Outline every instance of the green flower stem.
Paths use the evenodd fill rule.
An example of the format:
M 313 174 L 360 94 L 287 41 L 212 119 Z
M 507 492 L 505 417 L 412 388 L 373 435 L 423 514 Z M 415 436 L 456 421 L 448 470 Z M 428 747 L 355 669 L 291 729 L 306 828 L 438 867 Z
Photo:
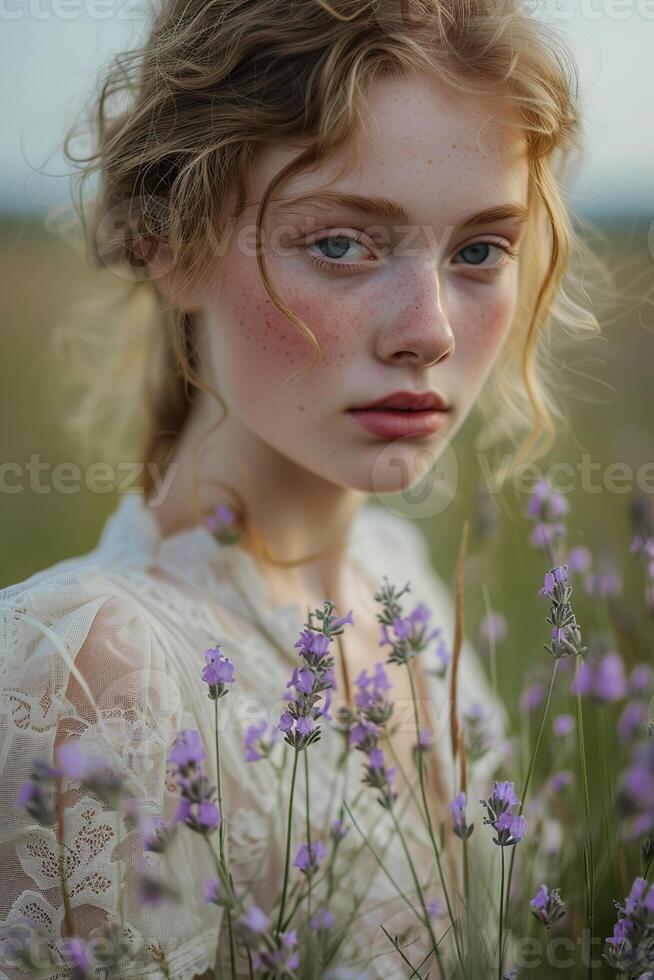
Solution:
M 445 976 L 437 941 L 435 936 L 423 893 L 414 864 L 402 833 L 396 816 L 391 807 L 389 810 L 397 831 L 400 842 L 409 866 L 424 915 L 423 923 L 428 930 L 435 954 L 441 980 L 445 980 Z
M 292 825 L 294 793 L 297 770 L 299 751 L 296 746 L 294 756 L 289 801 L 289 808 L 287 826 L 285 865 L 282 893 L 276 931 L 278 936 L 280 934 L 284 915 L 289 874 Z
M 579 756 L 583 787 L 586 831 L 586 841 L 584 851 L 584 869 L 587 930 L 587 954 L 588 976 L 592 977 L 591 953 L 592 947 L 593 913 L 593 857 L 592 828 L 590 810 L 590 802 L 585 747 L 581 695 L 576 693 Z
M 413 965 L 403 952 L 396 938 L 392 937 L 385 928 L 383 924 L 381 924 L 381 928 L 401 958 L 413 971 L 411 977 L 417 976 L 422 980 L 422 978 L 418 967 L 414 967 Z
M 559 660 L 555 658 L 545 701 L 541 715 L 537 736 L 531 756 L 528 769 L 523 787 L 519 806 L 518 815 L 522 815 L 525 805 L 528 791 L 548 712 Z M 516 850 L 514 845 L 512 850 L 508 874 L 506 892 L 506 908 L 505 913 L 508 920 L 512 876 Z
M 424 779 L 423 754 L 421 749 L 416 750 L 420 789 L 425 818 L 444 896 L 453 930 L 458 959 L 463 970 L 463 959 L 459 939 L 457 924 L 455 920 L 442 866 L 440 853 L 435 836 L 430 812 L 427 801 Z M 419 721 L 415 685 L 409 660 L 406 665 L 410 683 L 417 739 L 419 738 Z
M 504 853 L 504 846 L 501 847 L 501 872 L 500 895 L 499 922 L 498 953 L 498 980 L 502 980 L 503 968 L 503 933 L 504 911 L 505 864 Z
M 65 831 L 64 810 L 62 796 L 62 776 L 56 776 L 56 800 L 58 824 L 58 869 L 63 899 L 65 932 L 68 937 L 74 936 L 74 925 L 66 875 L 65 862 Z
M 305 789 L 306 793 L 306 822 L 307 844 L 311 861 L 312 854 L 311 849 L 310 803 L 310 785 L 309 778 L 308 755 L 305 750 L 304 757 Z M 312 879 L 312 872 L 307 875 L 307 890 L 306 894 L 307 900 L 307 915 L 309 923 L 311 918 L 311 901 Z
M 214 715 L 217 783 L 218 808 L 220 813 L 219 836 L 219 845 L 220 863 L 224 872 L 230 883 L 229 893 L 233 900 L 233 888 L 231 877 L 228 873 L 225 860 L 224 840 L 225 836 L 225 824 L 223 810 L 221 780 L 220 753 L 220 747 L 218 717 L 218 699 L 214 699 Z M 230 953 L 230 963 L 232 980 L 236 980 L 236 959 L 235 942 L 231 908 L 226 908 Z

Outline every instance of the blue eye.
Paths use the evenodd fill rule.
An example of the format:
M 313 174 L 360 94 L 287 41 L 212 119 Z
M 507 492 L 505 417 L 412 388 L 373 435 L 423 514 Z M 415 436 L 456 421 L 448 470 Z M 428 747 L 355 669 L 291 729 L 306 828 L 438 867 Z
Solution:
M 463 263 L 473 267 L 477 266 L 490 269 L 502 267 L 513 258 L 517 257 L 518 252 L 509 245 L 499 242 L 486 241 L 473 243 L 461 249 L 458 255 L 466 257 L 466 252 L 468 257 Z M 499 251 L 502 256 L 502 260 L 494 263 L 486 263 L 485 261 L 489 256 L 493 248 Z

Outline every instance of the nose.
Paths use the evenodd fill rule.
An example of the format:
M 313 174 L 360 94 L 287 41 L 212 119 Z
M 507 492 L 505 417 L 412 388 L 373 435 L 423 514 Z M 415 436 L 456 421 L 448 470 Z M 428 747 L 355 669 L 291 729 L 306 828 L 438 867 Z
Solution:
M 377 334 L 377 356 L 389 363 L 405 362 L 417 366 L 429 366 L 445 359 L 454 352 L 455 340 L 445 307 L 437 272 L 432 263 L 418 260 L 416 268 L 404 273 L 404 280 L 397 288 L 397 302 L 393 302 Z

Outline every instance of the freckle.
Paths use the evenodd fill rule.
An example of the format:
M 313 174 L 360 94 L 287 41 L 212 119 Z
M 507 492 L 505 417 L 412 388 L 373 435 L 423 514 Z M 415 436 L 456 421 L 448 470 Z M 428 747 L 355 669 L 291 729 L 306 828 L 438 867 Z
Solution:
M 432 159 L 428 159 L 426 164 L 431 166 L 433 162 Z

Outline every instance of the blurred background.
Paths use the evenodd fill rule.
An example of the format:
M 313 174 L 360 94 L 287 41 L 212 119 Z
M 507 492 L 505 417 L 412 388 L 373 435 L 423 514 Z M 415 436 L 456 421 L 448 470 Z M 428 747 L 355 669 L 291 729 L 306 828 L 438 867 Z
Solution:
M 630 548 L 635 531 L 651 521 L 654 484 L 652 371 L 654 364 L 654 148 L 652 50 L 654 42 L 654 8 L 650 3 L 585 2 L 542 5 L 540 15 L 560 29 L 577 59 L 587 138 L 585 159 L 567 193 L 595 249 L 615 277 L 589 294 L 602 326 L 602 337 L 569 352 L 561 365 L 562 391 L 573 425 L 539 467 L 545 475 L 554 464 L 567 463 L 567 473 L 550 471 L 567 491 L 565 554 L 576 545 L 588 548 L 590 565 L 578 572 L 575 609 L 586 640 L 592 636 L 599 653 L 617 652 L 626 679 L 638 664 L 652 661 L 654 602 L 648 602 L 648 570 Z M 0 496 L 0 587 L 19 581 L 59 560 L 90 550 L 119 498 L 115 488 L 96 494 L 77 484 L 65 492 L 54 492 L 49 477 L 59 464 L 76 463 L 79 448 L 62 431 L 49 394 L 55 382 L 48 344 L 52 325 L 72 303 L 115 289 L 110 273 L 90 270 L 80 254 L 45 224 L 45 216 L 53 207 L 70 203 L 69 175 L 58 144 L 96 86 L 97 69 L 115 52 L 135 45 L 144 29 L 143 12 L 132 2 L 6 0 L 2 9 L 0 248 L 2 276 L 0 354 L 3 480 Z M 436 570 L 451 586 L 465 520 L 469 522 L 465 579 L 465 624 L 505 695 L 512 718 L 524 727 L 516 755 L 527 752 L 538 690 L 549 678 L 547 603 L 537 593 L 549 564 L 545 551 L 529 542 L 535 522 L 525 515 L 529 496 L 524 486 L 490 487 L 485 462 L 472 448 L 479 419 L 471 418 L 457 439 L 455 491 L 425 506 L 418 522 L 429 541 Z M 634 689 L 624 680 L 609 697 L 593 696 L 586 739 L 602 772 L 593 776 L 599 849 L 613 857 L 597 865 L 597 903 L 601 909 L 599 934 L 607 935 L 615 918 L 611 898 L 622 898 L 639 866 L 639 844 L 619 845 L 611 816 L 620 769 L 628 757 L 616 755 L 616 727 Z M 554 736 L 549 726 L 539 764 L 543 773 L 568 767 L 580 778 L 574 743 Z M 492 610 L 505 618 L 493 653 L 478 632 L 482 616 Z M 576 713 L 563 670 L 554 693 L 558 713 Z M 556 975 L 582 976 L 561 968 Z

